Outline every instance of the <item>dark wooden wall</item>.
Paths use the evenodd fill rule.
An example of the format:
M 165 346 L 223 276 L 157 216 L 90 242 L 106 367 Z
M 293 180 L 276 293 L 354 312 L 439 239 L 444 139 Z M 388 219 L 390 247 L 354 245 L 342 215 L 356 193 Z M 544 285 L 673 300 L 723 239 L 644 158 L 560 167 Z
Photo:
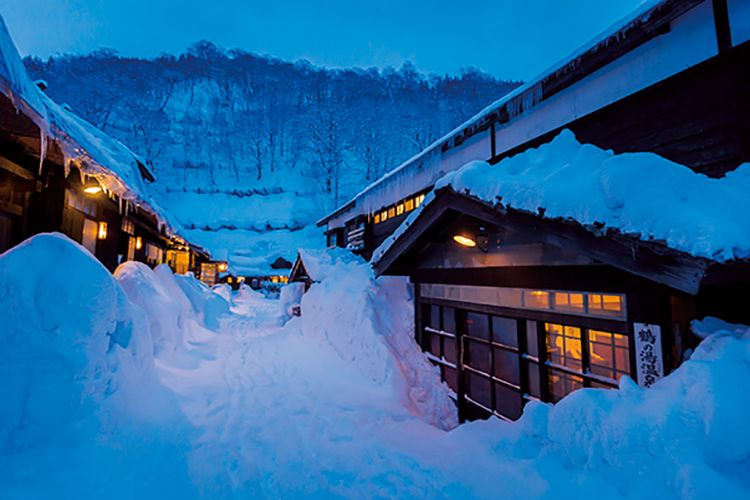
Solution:
M 526 143 L 497 155 L 490 161 L 493 163 L 550 141 L 564 128 L 572 129 L 580 142 L 593 144 L 620 153 L 649 151 L 712 177 L 719 177 L 750 158 L 750 42 L 746 42 L 681 73 Z

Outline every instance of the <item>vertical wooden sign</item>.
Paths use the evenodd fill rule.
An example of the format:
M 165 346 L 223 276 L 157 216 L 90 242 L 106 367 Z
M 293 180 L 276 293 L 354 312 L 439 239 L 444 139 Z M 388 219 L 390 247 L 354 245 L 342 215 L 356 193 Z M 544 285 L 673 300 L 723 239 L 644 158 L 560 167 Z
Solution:
M 634 323 L 635 349 L 635 356 L 637 368 L 637 372 L 638 384 L 643 387 L 649 387 L 662 377 L 664 373 L 663 368 L 664 364 L 663 359 L 660 326 L 641 323 Z

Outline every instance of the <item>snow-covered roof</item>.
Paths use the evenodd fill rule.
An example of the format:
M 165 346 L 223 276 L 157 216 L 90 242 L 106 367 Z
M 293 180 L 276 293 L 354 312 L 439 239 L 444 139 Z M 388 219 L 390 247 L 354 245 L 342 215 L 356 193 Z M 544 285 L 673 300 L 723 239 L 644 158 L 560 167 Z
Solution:
M 401 181 L 412 176 L 430 156 L 440 154 L 444 144 L 451 144 L 453 140 L 478 124 L 489 115 L 501 109 L 526 92 L 533 89 L 547 80 L 565 72 L 569 66 L 575 66 L 582 56 L 588 53 L 594 53 L 623 38 L 623 33 L 632 27 L 647 22 L 654 14 L 680 2 L 677 0 L 644 0 L 637 8 L 564 58 L 560 60 L 523 85 L 491 104 L 471 118 L 442 137 L 420 152 L 368 186 L 349 201 L 319 221 L 318 226 L 356 207 L 359 213 L 368 213 L 370 209 L 376 209 L 399 200 L 384 200 L 380 203 L 363 203 L 368 197 L 375 196 L 378 191 L 388 192 L 385 188 L 389 183 Z M 422 185 L 413 186 L 412 193 L 429 187 L 423 178 Z M 693 0 L 692 4 L 700 3 Z
M 27 73 L 2 17 L 0 15 L 0 90 L 13 104 L 17 109 L 27 115 L 39 128 L 41 137 L 40 166 L 45 157 L 49 141 L 54 141 L 60 149 L 64 157 L 64 166 L 67 174 L 71 166 L 76 166 L 83 174 L 94 176 L 106 189 L 154 214 L 162 224 L 166 224 L 176 234 L 182 229 L 175 217 L 160 208 L 147 191 L 143 179 L 144 162 L 125 146 L 53 101 L 32 82 Z
M 358 256 L 347 250 L 340 248 L 328 248 L 324 249 L 299 249 L 298 258 L 302 263 L 310 279 L 315 282 L 319 282 L 325 279 L 329 276 L 347 266 L 360 266 L 364 261 L 362 257 Z
M 510 208 L 531 213 L 543 218 L 568 220 L 603 231 L 611 229 L 644 241 L 658 241 L 669 248 L 718 262 L 750 258 L 750 163 L 743 164 L 720 179 L 710 178 L 652 153 L 629 153 L 617 155 L 589 144 L 580 144 L 570 130 L 565 130 L 549 143 L 503 160 L 495 165 L 475 160 L 443 177 L 435 186 L 435 190 L 449 187 L 457 193 L 473 197 L 500 208 Z M 394 243 L 413 223 L 435 198 L 434 190 L 424 201 L 374 253 L 372 263 L 376 264 Z

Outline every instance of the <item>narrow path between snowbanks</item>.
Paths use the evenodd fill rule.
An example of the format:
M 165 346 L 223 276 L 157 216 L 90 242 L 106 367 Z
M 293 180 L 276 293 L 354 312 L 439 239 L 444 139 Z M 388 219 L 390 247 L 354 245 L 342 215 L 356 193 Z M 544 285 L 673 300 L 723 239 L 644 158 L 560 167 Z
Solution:
M 624 378 L 620 390 L 579 390 L 556 405 L 530 404 L 519 422 L 479 421 L 452 429 L 456 415 L 446 410 L 447 391 L 413 342 L 407 342 L 412 327 L 408 289 L 401 280 L 376 280 L 362 262 L 335 254 L 319 255 L 324 277 L 302 298 L 302 317 L 288 320 L 277 303 L 246 290 L 233 294 L 210 290 L 191 277 L 173 276 L 165 266 L 153 270 L 130 262 L 112 276 L 83 248 L 60 235 L 42 235 L 0 256 L 0 310 L 5 318 L 0 337 L 0 498 L 426 498 L 597 498 L 748 498 L 750 491 L 750 433 L 744 421 L 750 412 L 750 335 L 747 328 L 705 323 L 706 330 L 724 330 L 708 337 L 681 368 L 646 391 Z M 75 268 L 79 278 L 71 282 L 69 270 Z

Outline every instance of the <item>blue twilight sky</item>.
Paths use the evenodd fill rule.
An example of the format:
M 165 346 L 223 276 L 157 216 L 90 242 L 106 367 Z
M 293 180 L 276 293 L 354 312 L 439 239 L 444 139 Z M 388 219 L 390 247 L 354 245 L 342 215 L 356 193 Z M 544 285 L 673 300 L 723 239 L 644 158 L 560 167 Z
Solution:
M 192 42 L 207 39 L 221 46 L 276 56 L 288 60 L 307 59 L 315 64 L 330 67 L 400 66 L 408 58 L 423 72 L 456 74 L 461 67 L 474 66 L 505 79 L 528 79 L 563 57 L 634 9 L 643 0 L 463 0 L 373 0 L 366 2 L 335 0 L 178 0 L 0 0 L 0 11 L 22 56 L 35 55 L 44 57 L 65 52 L 86 53 L 101 47 L 113 48 L 128 56 L 155 56 L 162 52 L 180 54 Z

